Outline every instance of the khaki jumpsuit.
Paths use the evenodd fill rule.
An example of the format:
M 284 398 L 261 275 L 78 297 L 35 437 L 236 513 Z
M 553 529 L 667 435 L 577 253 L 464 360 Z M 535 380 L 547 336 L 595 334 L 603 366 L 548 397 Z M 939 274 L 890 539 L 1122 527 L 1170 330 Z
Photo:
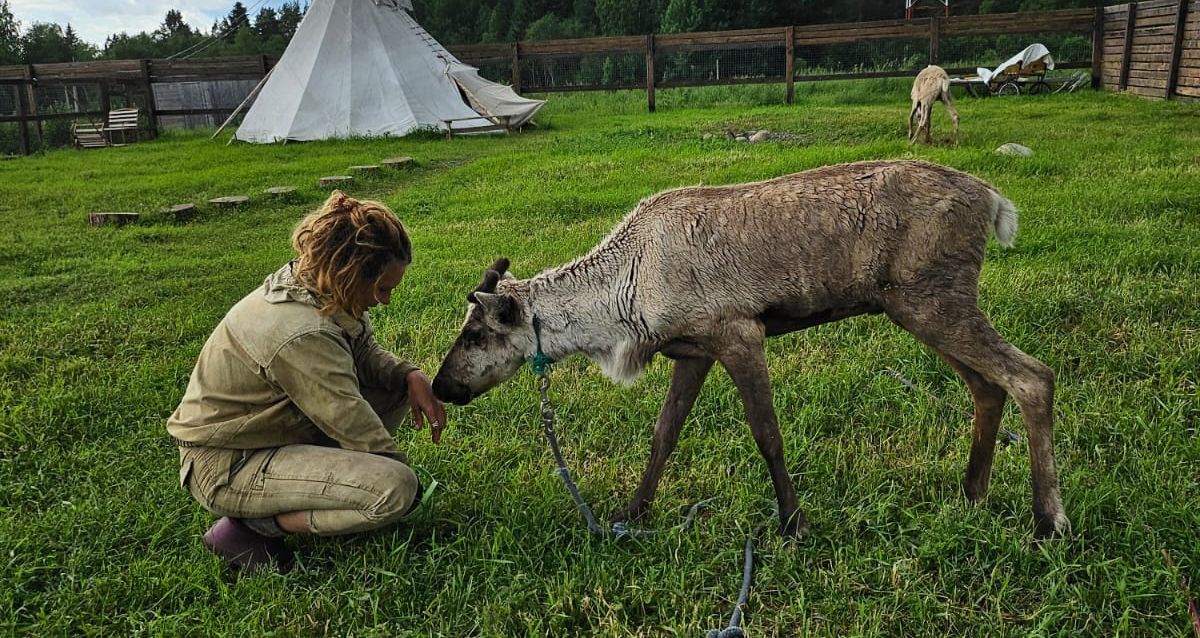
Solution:
M 292 511 L 311 511 L 309 527 L 317 535 L 336 535 L 370 530 L 392 524 L 407 512 L 418 494 L 419 482 L 391 437 L 408 410 L 406 375 L 417 368 L 384 350 L 375 339 L 367 312 L 356 318 L 342 311 L 322 316 L 318 296 L 295 279 L 291 261 L 230 309 L 203 347 L 180 405 L 167 421 L 167 429 L 180 448 L 180 483 L 208 510 L 218 515 L 240 518 L 259 518 Z

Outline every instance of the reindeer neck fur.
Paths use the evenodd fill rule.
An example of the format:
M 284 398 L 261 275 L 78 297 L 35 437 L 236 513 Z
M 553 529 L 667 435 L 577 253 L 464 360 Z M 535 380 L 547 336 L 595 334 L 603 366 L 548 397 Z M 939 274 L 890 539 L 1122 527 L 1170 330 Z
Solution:
M 546 271 L 530 279 L 518 283 L 528 309 L 540 318 L 543 351 L 554 359 L 561 359 L 575 353 L 583 353 L 599 365 L 606 376 L 620 383 L 632 382 L 643 372 L 659 345 L 643 318 L 641 305 L 636 295 L 637 282 L 638 248 L 623 240 L 621 233 L 627 224 L 622 224 L 602 243 L 586 255 L 566 265 Z

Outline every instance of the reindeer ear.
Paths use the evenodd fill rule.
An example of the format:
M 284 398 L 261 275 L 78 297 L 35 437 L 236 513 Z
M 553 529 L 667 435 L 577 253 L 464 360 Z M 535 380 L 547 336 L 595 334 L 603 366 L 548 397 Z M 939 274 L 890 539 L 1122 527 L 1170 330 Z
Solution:
M 499 257 L 489 269 L 501 274 L 505 274 L 508 270 L 510 265 L 510 260 L 506 257 Z
M 486 316 L 501 324 L 508 325 L 515 325 L 520 322 L 522 315 L 521 307 L 511 296 L 484 292 L 475 292 L 473 295 L 476 303 L 483 307 Z
M 500 279 L 500 273 L 489 269 L 484 275 L 480 283 L 475 290 L 468 294 L 468 301 L 472 303 L 477 303 L 475 294 L 483 292 L 490 293 L 495 291 L 497 283 Z

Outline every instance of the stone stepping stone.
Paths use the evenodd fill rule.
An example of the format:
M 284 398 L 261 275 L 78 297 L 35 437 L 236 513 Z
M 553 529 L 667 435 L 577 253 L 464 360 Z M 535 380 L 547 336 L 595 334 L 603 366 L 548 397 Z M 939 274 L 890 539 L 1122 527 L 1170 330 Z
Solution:
M 373 175 L 381 172 L 381 167 L 378 165 L 360 165 L 358 166 L 352 166 L 348 168 L 350 172 L 362 175 Z
M 352 176 L 327 176 L 319 178 L 319 186 L 329 186 L 341 183 L 346 183 L 354 181 Z
M 234 208 L 248 203 L 251 199 L 247 196 L 242 196 L 229 196 L 221 197 L 209 200 L 209 204 L 221 208 Z
M 296 191 L 296 187 L 286 186 L 278 186 L 276 187 L 267 188 L 264 192 L 267 194 L 280 197 L 292 194 Z
M 381 163 L 382 166 L 392 169 L 409 169 L 414 168 L 415 164 L 412 157 L 405 156 L 403 157 L 399 157 L 384 159 Z
M 195 215 L 195 205 L 191 203 L 172 205 L 166 212 L 174 217 L 175 221 L 180 222 L 190 221 Z
M 124 225 L 138 220 L 139 216 L 137 213 L 129 212 L 91 212 L 88 216 L 88 222 L 90 225 L 97 226 L 108 224 L 119 225 Z

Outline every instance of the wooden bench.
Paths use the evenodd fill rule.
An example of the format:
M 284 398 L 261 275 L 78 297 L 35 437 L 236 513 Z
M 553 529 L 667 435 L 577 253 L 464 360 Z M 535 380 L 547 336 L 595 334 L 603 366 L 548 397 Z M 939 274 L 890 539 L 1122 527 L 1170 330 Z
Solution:
M 95 123 L 90 122 L 84 123 L 76 122 L 72 124 L 72 135 L 76 148 L 98 148 L 105 147 L 109 145 L 108 141 L 105 137 L 103 127 Z
M 110 111 L 104 129 L 109 145 L 116 146 L 122 146 L 129 143 L 128 135 L 132 132 L 134 142 L 138 142 L 139 126 L 139 108 L 123 108 Z M 121 138 L 121 144 L 116 143 L 115 138 L 118 133 Z

